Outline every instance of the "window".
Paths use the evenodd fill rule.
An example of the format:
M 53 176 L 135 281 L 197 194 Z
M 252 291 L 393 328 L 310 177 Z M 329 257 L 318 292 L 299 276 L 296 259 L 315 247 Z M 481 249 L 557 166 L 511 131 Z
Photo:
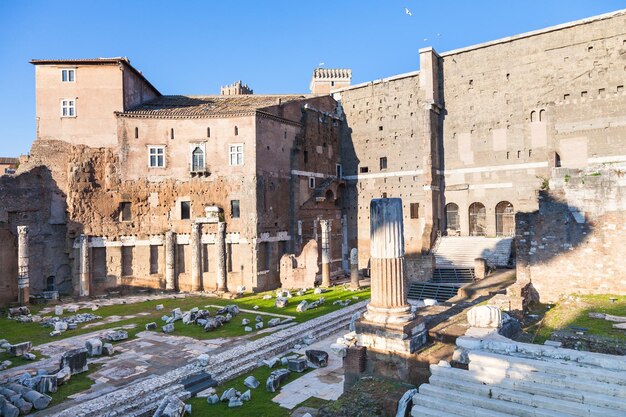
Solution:
M 203 171 L 205 167 L 204 160 L 204 153 L 200 147 L 197 147 L 193 150 L 192 155 L 192 171 L 194 172 Z
M 210 127 L 207 127 L 207 138 L 210 138 L 211 132 Z
M 135 135 L 134 133 L 135 139 L 139 138 L 139 131 L 138 127 L 135 127 Z
M 175 138 L 174 133 L 174 128 L 171 128 L 170 136 L 170 139 L 174 140 L 173 139 Z
M 76 117 L 75 100 L 73 99 L 64 99 L 62 100 L 61 101 L 61 116 L 64 117 Z
M 238 128 L 236 125 L 234 128 L 234 135 L 237 136 L 238 134 Z
M 308 181 L 309 183 L 309 188 L 314 189 L 315 187 L 315 177 L 309 177 Z
M 336 174 L 337 178 L 342 178 L 342 165 L 340 164 L 336 164 Z
M 180 210 L 181 220 L 189 220 L 191 216 L 191 210 L 190 201 L 181 201 L 180 204 Z
M 369 171 L 367 166 L 363 166 L 365 167 L 360 167 L 360 173 L 367 173 Z
M 238 200 L 231 200 L 231 217 L 234 218 L 240 218 L 240 201 Z
M 305 150 L 303 153 L 304 161 L 305 164 L 308 163 L 308 151 Z
M 410 218 L 413 219 L 418 219 L 419 217 L 419 203 L 410 203 Z
M 62 69 L 61 72 L 62 78 L 62 82 L 74 82 L 75 80 L 75 69 Z
M 380 163 L 380 169 L 383 170 L 387 168 L 387 157 L 381 157 L 379 161 Z
M 239 166 L 243 165 L 243 144 L 235 144 L 233 145 L 229 145 L 229 165 L 234 166 Z
M 165 167 L 165 156 L 164 152 L 165 148 L 164 146 L 149 146 L 149 168 L 161 168 Z
M 121 202 L 119 206 L 120 218 L 121 221 L 131 221 L 132 219 L 131 204 L 130 202 Z

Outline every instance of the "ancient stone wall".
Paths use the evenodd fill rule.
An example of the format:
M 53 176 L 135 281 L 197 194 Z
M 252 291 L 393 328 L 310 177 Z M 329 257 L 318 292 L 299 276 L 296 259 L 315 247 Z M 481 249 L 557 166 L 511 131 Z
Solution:
M 510 293 L 521 296 L 523 288 L 527 287 L 523 294 L 527 298 L 537 297 L 543 302 L 555 302 L 561 295 L 576 294 L 626 294 L 626 273 L 624 269 L 626 250 L 623 241 L 626 230 L 626 163 L 611 167 L 590 167 L 585 170 L 557 168 L 550 182 L 550 190 L 539 194 L 539 210 L 532 212 L 518 213 L 516 217 L 517 236 L 516 240 L 517 264 L 517 283 Z

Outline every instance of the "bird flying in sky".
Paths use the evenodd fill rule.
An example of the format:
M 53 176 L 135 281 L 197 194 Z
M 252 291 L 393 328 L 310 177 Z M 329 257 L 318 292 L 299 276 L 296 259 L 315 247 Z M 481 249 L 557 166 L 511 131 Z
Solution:
M 411 11 L 407 8 L 405 6 L 405 14 L 410 15 L 408 16 L 412 16 L 412 15 Z

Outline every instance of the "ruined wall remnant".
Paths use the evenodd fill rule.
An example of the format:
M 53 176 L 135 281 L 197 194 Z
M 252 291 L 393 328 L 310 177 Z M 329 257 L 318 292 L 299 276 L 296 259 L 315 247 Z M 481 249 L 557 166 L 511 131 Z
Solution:
M 509 292 L 517 297 L 519 309 L 523 298 L 536 297 L 542 302 L 555 302 L 563 295 L 574 294 L 626 294 L 626 274 L 623 261 L 626 257 L 626 246 L 622 243 L 626 232 L 626 164 L 618 164 L 611 166 L 591 167 L 585 170 L 554 169 L 549 190 L 539 195 L 539 209 L 533 212 L 516 214 L 517 283 Z
M 318 264 L 318 245 L 316 240 L 311 239 L 306 244 L 300 254 L 297 256 L 293 254 L 285 254 L 281 257 L 280 264 L 280 270 L 281 286 L 286 289 L 309 288 L 314 288 L 319 269 Z

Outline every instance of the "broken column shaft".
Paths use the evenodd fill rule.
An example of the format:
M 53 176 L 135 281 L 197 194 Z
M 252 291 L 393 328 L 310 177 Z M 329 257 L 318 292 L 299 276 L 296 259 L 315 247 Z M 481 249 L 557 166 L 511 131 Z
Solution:
M 89 241 L 89 237 L 86 235 L 80 235 L 80 271 L 79 294 L 82 298 L 90 295 L 90 281 L 91 273 L 90 260 Z
M 413 319 L 406 295 L 406 285 L 404 275 L 404 250 L 402 200 L 398 198 L 390 198 L 386 199 L 375 199 L 371 201 L 370 215 L 371 229 L 370 233 L 371 239 L 371 301 L 364 316 L 368 321 L 382 323 L 400 323 L 409 321 Z
M 201 252 L 202 254 L 201 245 L 201 224 L 197 223 L 193 223 L 191 227 L 190 245 L 191 255 L 191 291 L 200 291 L 202 287 L 202 273 Z
M 166 267 L 165 271 L 166 285 L 166 290 L 176 290 L 175 280 L 176 281 L 175 257 L 176 247 L 176 234 L 172 231 L 168 231 L 165 235 L 165 257 Z
M 332 220 L 320 220 L 321 232 L 322 230 L 321 239 L 321 246 L 322 268 L 322 280 L 321 287 L 328 287 L 331 285 L 330 278 L 331 249 L 330 246 L 330 237 L 332 226 Z
M 21 306 L 29 303 L 29 239 L 28 234 L 29 230 L 29 226 L 17 226 L 18 238 L 18 302 Z
M 355 290 L 360 288 L 359 280 L 358 265 L 358 248 L 353 248 L 350 253 L 350 278 L 351 276 L 350 287 L 351 289 Z
M 216 241 L 217 259 L 217 291 L 224 292 L 228 291 L 226 279 L 226 244 L 225 240 L 226 234 L 226 226 L 225 222 L 217 222 L 217 237 Z

